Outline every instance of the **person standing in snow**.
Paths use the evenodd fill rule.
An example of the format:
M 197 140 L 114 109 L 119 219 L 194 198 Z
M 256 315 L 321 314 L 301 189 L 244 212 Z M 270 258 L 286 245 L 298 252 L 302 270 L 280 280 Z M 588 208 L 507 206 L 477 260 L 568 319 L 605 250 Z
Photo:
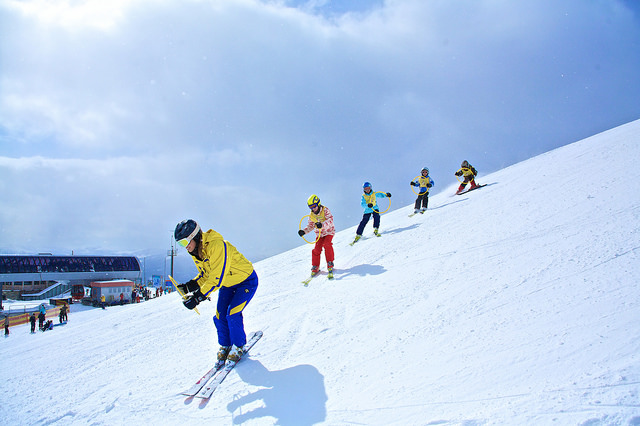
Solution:
M 6 338 L 9 334 L 9 330 L 10 322 L 9 315 L 6 315 L 4 321 L 5 332 L 5 336 Z
M 475 176 L 477 176 L 477 172 L 475 168 L 469 164 L 467 160 L 464 160 L 461 164 L 461 169 L 454 174 L 459 177 L 464 177 L 463 182 L 460 184 L 456 194 L 460 194 L 465 188 L 468 183 L 472 184 L 471 185 L 470 190 L 478 187 L 475 181 Z
M 380 215 L 379 208 L 377 204 L 377 198 L 391 197 L 391 193 L 373 192 L 371 183 L 365 182 L 363 185 L 363 194 L 361 198 L 361 206 L 365 209 L 364 212 L 363 217 L 357 229 L 355 238 L 352 244 L 358 241 L 362 236 L 365 227 L 373 214 L 374 221 L 373 225 L 374 229 L 374 234 L 379 237 Z
M 45 318 L 46 320 L 46 314 L 41 311 L 40 310 L 38 317 L 38 327 L 41 331 L 43 329 Z
M 36 320 L 35 313 L 32 312 L 32 313 L 29 318 L 30 323 L 31 327 L 31 332 L 32 334 L 35 333 Z
M 329 278 L 333 278 L 334 256 L 332 241 L 335 234 L 335 228 L 333 220 L 333 215 L 327 207 L 320 204 L 320 198 L 315 194 L 308 197 L 307 204 L 311 211 L 309 217 L 308 223 L 306 227 L 298 231 L 300 238 L 314 229 L 318 238 L 312 251 L 312 261 L 311 276 L 318 275 L 322 250 L 324 249 Z
M 417 180 L 409 182 L 411 186 L 414 186 L 419 188 L 418 196 L 415 202 L 414 210 L 414 214 L 419 212 L 422 213 L 427 210 L 428 205 L 428 201 L 429 189 L 433 186 L 435 182 L 429 175 L 429 169 L 425 166 L 421 171 L 421 176 Z
M 59 319 L 60 323 L 65 322 L 68 320 L 67 314 L 68 310 L 68 306 L 67 304 L 63 304 L 59 312 Z
M 217 367 L 228 361 L 237 362 L 244 353 L 243 349 L 247 341 L 243 320 L 243 311 L 252 299 L 258 287 L 258 277 L 252 264 L 230 243 L 218 233 L 211 229 L 203 233 L 196 221 L 189 219 L 181 221 L 175 228 L 174 236 L 178 244 L 185 248 L 191 256 L 199 273 L 196 277 L 178 287 L 185 296 L 183 302 L 185 307 L 192 310 L 214 292 L 219 291 L 216 312 L 214 321 L 220 346 L 217 356 Z

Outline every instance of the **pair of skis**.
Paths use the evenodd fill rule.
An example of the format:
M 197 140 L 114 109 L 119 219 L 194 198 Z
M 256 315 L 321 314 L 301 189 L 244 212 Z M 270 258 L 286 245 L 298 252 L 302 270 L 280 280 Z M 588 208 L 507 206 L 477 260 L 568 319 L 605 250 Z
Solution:
M 181 394 L 190 397 L 196 397 L 204 399 L 209 399 L 213 393 L 235 367 L 237 362 L 228 362 L 220 366 L 219 368 L 215 366 L 206 373 L 192 386 L 188 390 L 181 392 Z M 246 356 L 248 352 L 263 335 L 263 331 L 258 331 L 253 333 L 246 343 L 242 357 Z
M 306 279 L 302 281 L 302 284 L 306 287 L 308 286 L 311 281 L 312 280 L 318 276 L 321 275 L 319 271 L 318 273 L 315 274 L 310 276 Z M 334 275 L 333 271 L 329 271 L 327 277 L 328 280 L 332 280 L 334 279 Z
M 352 242 L 348 244 L 351 246 L 352 246 L 359 241 L 364 239 L 366 238 L 361 237 L 353 240 L 355 241 Z M 379 232 L 374 232 L 374 234 L 376 237 L 380 237 L 383 235 Z
M 477 186 L 461 192 L 459 193 L 454 194 L 456 195 L 463 195 L 474 190 L 481 188 L 485 186 L 487 186 L 487 184 L 483 184 L 481 185 L 477 185 Z
M 424 214 L 426 210 L 421 210 L 417 212 L 414 212 L 408 215 L 408 217 L 412 217 L 417 214 L 419 213 L 420 214 Z

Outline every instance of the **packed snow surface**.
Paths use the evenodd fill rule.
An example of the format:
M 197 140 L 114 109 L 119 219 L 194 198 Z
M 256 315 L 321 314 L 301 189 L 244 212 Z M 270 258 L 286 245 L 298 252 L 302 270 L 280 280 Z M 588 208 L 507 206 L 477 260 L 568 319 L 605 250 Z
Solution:
M 309 275 L 311 245 L 306 245 L 255 264 L 261 282 L 257 293 L 245 312 L 246 330 L 264 330 L 264 336 L 208 401 L 179 395 L 211 367 L 217 348 L 213 321 L 215 302 L 201 303 L 199 315 L 183 307 L 176 293 L 136 305 L 80 310 L 74 304 L 67 325 L 31 336 L 27 326 L 13 327 L 10 337 L 0 340 L 1 424 L 121 424 L 390 425 L 467 424 L 640 425 L 640 196 L 636 183 L 640 158 L 640 120 L 478 178 L 487 187 L 456 197 L 453 186 L 431 196 L 427 213 L 409 218 L 412 206 L 397 206 L 382 217 L 382 237 L 376 238 L 369 223 L 363 240 L 350 247 L 357 225 L 335 235 L 336 280 L 319 276 L 305 288 L 300 282 Z

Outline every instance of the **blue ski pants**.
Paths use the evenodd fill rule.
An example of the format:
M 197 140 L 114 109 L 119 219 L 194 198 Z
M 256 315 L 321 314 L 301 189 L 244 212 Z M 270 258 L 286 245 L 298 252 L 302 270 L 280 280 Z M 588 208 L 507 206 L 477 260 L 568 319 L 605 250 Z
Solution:
M 358 235 L 362 235 L 365 227 L 368 222 L 370 219 L 371 215 L 373 215 L 373 227 L 375 228 L 379 228 L 380 222 L 380 214 L 374 211 L 370 213 L 364 213 L 363 217 L 357 229 L 356 234 Z
M 232 287 L 221 287 L 219 291 L 216 314 L 213 319 L 218 335 L 218 341 L 221 346 L 228 346 L 235 345 L 242 348 L 246 343 L 246 334 L 244 329 L 243 316 L 242 312 L 253 297 L 258 287 L 258 277 L 255 271 L 244 281 Z

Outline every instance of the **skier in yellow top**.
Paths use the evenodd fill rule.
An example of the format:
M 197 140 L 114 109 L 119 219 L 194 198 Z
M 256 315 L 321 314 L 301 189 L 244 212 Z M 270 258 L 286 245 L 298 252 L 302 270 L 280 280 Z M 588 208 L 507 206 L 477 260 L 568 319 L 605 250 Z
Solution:
M 258 286 L 258 277 L 252 264 L 230 243 L 224 240 L 220 234 L 211 229 L 203 233 L 196 221 L 189 219 L 181 222 L 177 225 L 174 234 L 176 241 L 188 251 L 198 270 L 198 275 L 191 280 L 177 286 L 185 296 L 183 303 L 188 309 L 192 309 L 214 292 L 219 290 L 217 308 L 214 321 L 217 331 L 218 341 L 221 346 L 217 356 L 219 365 L 224 364 L 226 360 L 237 362 L 243 354 L 243 348 L 247 341 L 243 321 L 243 311 L 254 295 Z
M 459 194 L 463 192 L 468 182 L 471 184 L 470 190 L 476 189 L 478 186 L 475 180 L 475 176 L 477 176 L 477 171 L 474 167 L 469 164 L 467 160 L 464 160 L 461 164 L 461 168 L 454 174 L 459 177 L 463 176 L 464 178 L 462 183 L 460 184 L 456 194 Z
M 421 176 L 416 180 L 410 182 L 410 185 L 415 186 L 419 188 L 419 193 L 417 198 L 415 202 L 414 210 L 414 214 L 419 213 L 417 212 L 424 213 L 427 209 L 428 205 L 428 201 L 429 189 L 433 186 L 435 182 L 429 175 L 429 169 L 425 166 L 421 171 Z

